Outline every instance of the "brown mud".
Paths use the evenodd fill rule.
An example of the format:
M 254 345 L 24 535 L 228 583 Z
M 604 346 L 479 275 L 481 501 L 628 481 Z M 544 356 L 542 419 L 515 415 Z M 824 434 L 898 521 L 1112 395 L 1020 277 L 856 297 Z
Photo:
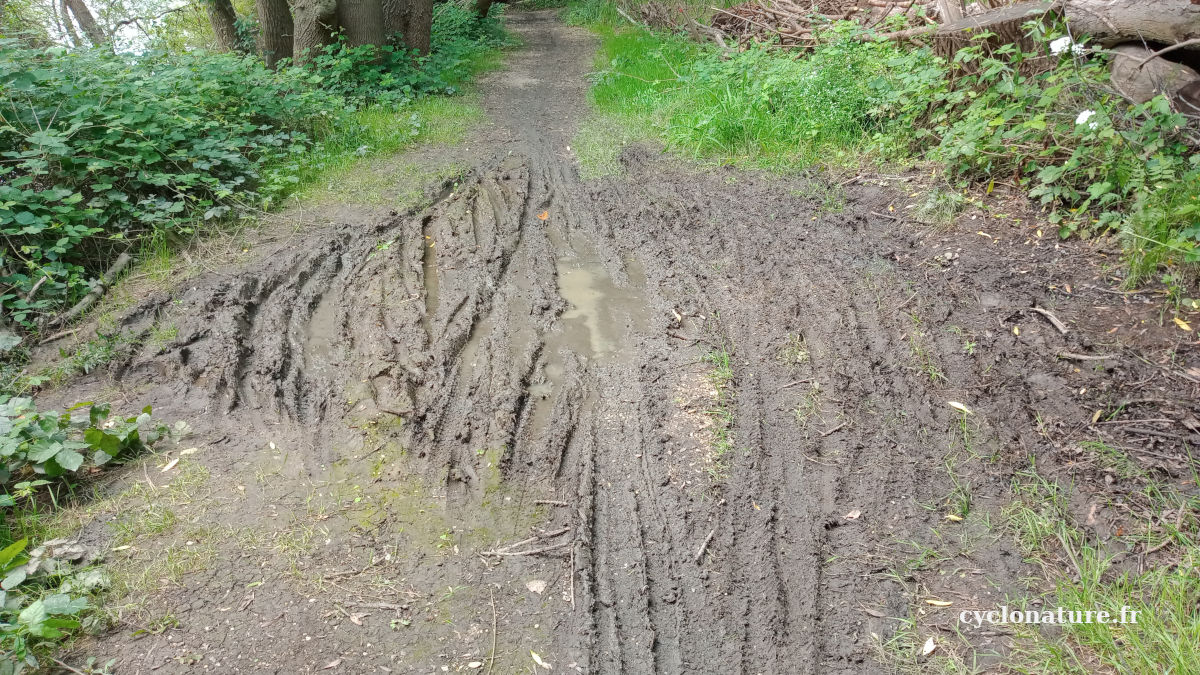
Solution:
M 1003 532 L 944 520 L 954 495 L 967 483 L 973 512 L 997 514 L 1007 501 L 1011 476 L 1034 457 L 1050 471 L 1072 466 L 1092 412 L 1129 399 L 1172 400 L 1180 415 L 1196 415 L 1195 343 L 1171 343 L 1170 327 L 1149 329 L 1153 297 L 1107 292 L 1092 249 L 1037 239 L 1033 224 L 986 215 L 947 231 L 880 215 L 905 206 L 905 177 L 858 180 L 839 214 L 804 196 L 807 180 L 687 166 L 637 147 L 624 153 L 622 176 L 581 183 L 569 145 L 582 115 L 594 42 L 545 13 L 515 14 L 510 22 L 526 44 L 483 88 L 491 127 L 472 147 L 487 148 L 467 175 L 439 187 L 431 206 L 378 220 L 322 228 L 272 247 L 250 263 L 214 270 L 146 300 L 122 317 L 129 331 L 171 324 L 175 338 L 133 354 L 114 373 L 125 403 L 192 424 L 195 461 L 210 473 L 200 493 L 178 502 L 181 528 L 109 555 L 117 564 L 145 568 L 203 545 L 205 553 L 181 573 L 153 579 L 131 617 L 80 651 L 118 659 L 119 672 L 532 672 L 534 652 L 556 670 L 592 673 L 880 673 L 875 647 L 924 596 L 953 593 L 954 608 L 921 620 L 952 630 L 958 609 L 990 608 L 1032 573 Z M 1176 440 L 1127 439 L 1168 475 L 1188 476 Z M 733 376 L 715 392 L 712 353 L 728 352 Z M 941 563 L 909 564 L 923 546 L 944 552 Z M 1065 337 L 1030 306 L 1046 307 L 1070 327 Z M 1117 355 L 1105 361 L 1063 361 L 1061 352 Z M 150 469 L 143 478 L 160 491 L 171 477 Z M 1004 653 L 1003 639 L 981 638 L 980 651 Z M 103 521 L 88 529 L 93 541 L 110 541 Z M 1163 362 L 1146 345 L 1173 350 L 1175 361 Z M 1196 433 L 1180 426 L 1169 433 L 1194 443 Z M 87 381 L 59 395 L 85 396 Z M 726 423 L 731 444 L 717 443 Z

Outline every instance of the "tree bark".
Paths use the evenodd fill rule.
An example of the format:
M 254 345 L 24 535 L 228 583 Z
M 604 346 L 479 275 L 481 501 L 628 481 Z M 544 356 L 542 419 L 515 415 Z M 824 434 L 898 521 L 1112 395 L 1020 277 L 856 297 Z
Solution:
M 293 0 L 292 7 L 295 31 L 294 45 L 295 61 L 298 64 L 306 63 L 319 53 L 321 49 L 332 42 L 332 36 L 337 24 L 336 20 L 337 0 Z
M 1019 3 L 942 24 L 934 36 L 934 49 L 937 54 L 948 60 L 952 59 L 959 50 L 973 44 L 982 44 L 985 50 L 990 52 L 1006 44 L 1016 44 L 1023 53 L 1035 52 L 1044 48 L 1027 33 L 1025 24 L 1051 13 L 1053 18 L 1057 17 L 1057 2 L 1047 0 Z M 1027 74 L 1051 67 L 1055 61 L 1047 58 L 1025 60 L 1021 65 L 1021 70 Z M 977 63 L 962 63 L 963 72 L 972 72 Z M 991 34 L 986 38 L 977 38 L 982 34 Z
M 485 18 L 488 14 L 493 3 L 493 0 L 476 0 L 475 3 L 474 8 L 476 16 L 480 18 Z
M 385 36 L 389 39 L 399 35 L 401 40 L 407 31 L 408 21 L 409 0 L 381 0 L 381 7 L 383 12 Z
M 63 5 L 68 9 L 90 44 L 95 47 L 106 43 L 107 39 L 104 32 L 83 0 L 63 0 Z M 70 17 L 64 17 L 68 22 Z
M 230 52 L 238 50 L 239 42 L 235 24 L 237 16 L 230 0 L 204 0 L 204 5 L 215 35 L 218 49 L 225 52 Z
M 279 61 L 293 56 L 294 23 L 286 0 L 256 0 L 256 10 L 260 27 L 258 39 L 258 48 L 267 66 L 272 68 L 276 67 Z
M 83 44 L 75 28 L 66 0 L 61 0 L 60 4 L 61 12 L 60 22 L 70 41 L 72 47 L 79 47 Z
M 963 18 L 963 6 L 961 0 L 937 0 L 937 6 L 941 20 L 943 24 L 957 21 Z
M 1141 42 L 1162 43 L 1168 45 L 1200 37 L 1200 4 L 1193 0 L 1066 0 L 1065 11 L 1072 34 L 1081 37 L 1085 34 L 1105 47 L 1124 42 Z M 1192 49 L 1200 48 L 1195 44 Z
M 408 23 L 404 36 L 405 42 L 408 47 L 415 50 L 422 55 L 429 54 L 431 43 L 431 31 L 433 8 L 433 0 L 409 0 Z
M 347 44 L 351 46 L 357 46 L 369 44 L 383 47 L 385 38 L 384 27 L 384 15 L 380 0 L 338 0 L 336 14 L 338 22 L 343 29 Z

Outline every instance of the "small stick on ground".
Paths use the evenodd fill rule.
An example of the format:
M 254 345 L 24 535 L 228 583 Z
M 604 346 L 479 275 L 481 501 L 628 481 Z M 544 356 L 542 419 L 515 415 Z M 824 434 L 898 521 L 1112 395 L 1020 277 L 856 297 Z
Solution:
M 1052 313 L 1049 311 L 1036 306 L 1029 309 L 1043 316 L 1063 335 L 1069 334 L 1067 326 Z
M 800 379 L 788 383 L 780 387 L 776 391 L 776 393 L 780 392 L 788 388 L 801 384 L 811 382 L 811 379 Z
M 1115 359 L 1119 358 L 1119 356 L 1114 354 L 1100 355 L 1088 355 L 1069 352 L 1061 352 L 1057 354 L 1058 358 L 1069 360 L 1082 361 L 1097 361 Z
M 715 534 L 715 527 L 708 534 L 702 543 L 694 558 L 694 563 L 698 564 L 703 556 Z
M 80 328 L 73 328 L 62 331 L 56 333 L 43 339 L 39 342 L 39 346 L 43 346 L 67 336 L 78 332 Z
M 567 541 L 535 549 L 520 551 L 507 551 L 499 550 L 482 552 L 482 555 L 505 556 L 516 556 L 535 555 L 573 545 L 574 540 Z
M 820 437 L 826 437 L 845 427 L 846 423 L 844 422 L 826 431 L 820 433 Z
M 490 591 L 490 604 L 492 612 L 492 639 L 490 655 L 488 659 L 488 667 L 487 671 L 488 675 L 492 672 L 496 653 L 497 641 L 497 612 L 494 597 L 494 591 Z
M 535 500 L 534 503 L 536 505 L 549 505 L 566 507 L 570 505 L 566 501 L 553 500 Z

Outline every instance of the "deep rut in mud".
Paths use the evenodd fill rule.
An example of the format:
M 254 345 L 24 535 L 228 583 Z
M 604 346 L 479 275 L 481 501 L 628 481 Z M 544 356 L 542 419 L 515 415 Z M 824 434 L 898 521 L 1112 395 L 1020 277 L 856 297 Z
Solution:
M 132 672 L 184 672 L 197 663 L 177 659 L 190 649 L 216 672 L 311 672 L 335 661 L 338 672 L 432 672 L 486 662 L 496 641 L 494 672 L 527 672 L 532 649 L 559 669 L 593 673 L 877 673 L 871 633 L 887 635 L 912 600 L 885 572 L 900 557 L 898 541 L 928 542 L 953 485 L 942 468 L 961 418 L 947 400 L 972 401 L 982 420 L 975 453 L 994 454 L 1036 443 L 1032 408 L 1047 387 L 1025 387 L 1028 361 L 1053 334 L 1027 329 L 1028 348 L 993 323 L 996 307 L 1024 308 L 1036 287 L 1013 280 L 1021 251 L 950 267 L 930 265 L 921 237 L 866 213 L 887 194 L 863 187 L 843 214 L 828 214 L 792 192 L 804 181 L 682 167 L 634 148 L 623 155 L 625 176 L 581 183 L 568 145 L 581 114 L 593 44 L 546 13 L 515 14 L 512 23 L 527 44 L 486 87 L 486 104 L 495 126 L 481 143 L 490 153 L 466 175 L 439 187 L 430 206 L 373 224 L 356 223 L 314 233 L 302 246 L 280 248 L 248 268 L 204 276 L 177 295 L 150 299 L 127 315 L 129 327 L 168 322 L 179 329 L 171 344 L 142 351 L 122 366 L 118 381 L 167 415 L 189 418 L 229 484 L 245 482 L 264 452 L 285 465 L 278 476 L 224 500 L 204 517 L 232 528 L 259 528 L 256 511 L 316 524 L 326 542 L 303 555 L 308 572 L 289 578 L 273 559 L 252 563 L 227 542 L 214 571 L 194 575 L 159 600 L 183 621 L 181 629 L 137 641 L 116 635 L 106 641 Z M 922 324 L 976 326 L 995 363 L 968 358 L 955 337 Z M 1002 550 L 974 554 L 1000 589 L 1019 575 L 1019 559 Z M 221 614 L 264 569 L 283 581 L 258 588 L 241 613 Z M 715 392 L 710 354 L 729 350 L 732 378 Z M 980 500 L 1002 488 L 1000 475 L 981 475 Z M 724 406 L 732 442 L 724 450 L 716 443 Z M 315 515 L 311 502 L 331 497 L 333 508 Z M 990 287 L 1015 283 L 1006 296 Z

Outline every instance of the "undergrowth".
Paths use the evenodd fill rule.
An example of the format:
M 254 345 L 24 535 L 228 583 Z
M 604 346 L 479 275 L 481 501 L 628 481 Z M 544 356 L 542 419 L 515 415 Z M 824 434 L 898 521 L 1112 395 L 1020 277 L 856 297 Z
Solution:
M 118 54 L 102 49 L 30 48 L 13 39 L 0 39 L 0 236 L 0 304 L 13 322 L 33 330 L 39 318 L 87 295 L 93 281 L 121 251 L 183 238 L 276 204 L 329 166 L 353 157 L 394 149 L 418 139 L 423 121 L 409 106 L 427 95 L 452 93 L 490 60 L 487 55 L 509 41 L 497 17 L 479 20 L 460 4 L 446 2 L 435 12 L 431 53 L 423 58 L 393 47 L 330 45 L 307 65 L 268 69 L 252 56 L 198 52 Z
M 1160 274 L 1179 300 L 1192 284 L 1200 251 L 1200 153 L 1194 152 L 1199 134 L 1161 97 L 1136 106 L 1122 99 L 1109 84 L 1104 53 L 1051 52 L 1049 45 L 1061 33 L 1034 23 L 1027 27 L 1038 49 L 1025 54 L 1010 45 L 989 54 L 980 43 L 961 50 L 951 62 L 936 56 L 930 49 L 862 38 L 852 23 L 833 24 L 818 34 L 819 45 L 802 55 L 763 45 L 730 54 L 682 36 L 634 28 L 603 0 L 580 0 L 569 7 L 567 19 L 593 27 L 603 42 L 591 94 L 599 118 L 613 120 L 628 132 L 659 139 L 669 148 L 704 161 L 731 162 L 785 172 L 813 165 L 838 165 L 935 163 L 957 189 L 1015 181 L 1039 204 L 1063 237 L 1116 234 L 1124 248 L 1130 286 Z M 589 129 L 602 133 L 607 124 L 592 122 L 576 141 L 583 165 L 613 166 L 611 159 L 587 157 Z M 935 213 L 953 215 L 956 204 L 930 204 Z

